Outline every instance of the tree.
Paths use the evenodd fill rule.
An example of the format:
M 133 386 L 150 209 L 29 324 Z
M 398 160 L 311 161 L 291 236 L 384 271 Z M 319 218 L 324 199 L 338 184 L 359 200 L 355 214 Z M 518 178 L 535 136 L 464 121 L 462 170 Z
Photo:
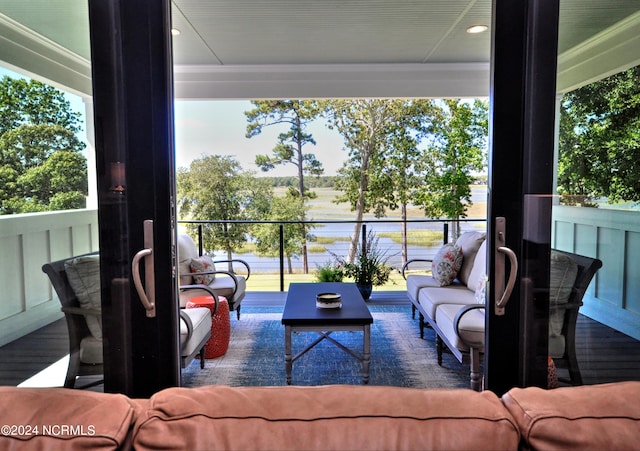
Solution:
M 193 160 L 188 168 L 179 168 L 177 175 L 178 204 L 181 217 L 196 220 L 221 220 L 230 222 L 203 224 L 203 246 L 209 251 L 221 249 L 226 251 L 228 260 L 232 258 L 232 252 L 247 241 L 250 224 L 236 221 L 248 221 L 262 219 L 270 204 L 273 190 L 268 182 L 255 178 L 252 173 L 243 173 L 238 161 L 228 156 L 212 155 Z M 198 224 L 190 224 L 186 227 L 193 234 Z
M 402 222 L 401 227 L 401 251 L 402 263 L 407 262 L 407 208 L 414 200 L 419 187 L 424 184 L 423 175 L 426 169 L 425 164 L 424 151 L 420 147 L 421 139 L 430 128 L 433 105 L 433 100 L 417 99 L 399 105 L 403 109 L 398 113 L 398 118 L 387 135 L 384 163 L 380 169 L 386 176 L 386 183 L 381 187 L 388 200 L 388 206 L 391 211 L 400 208 Z
M 594 199 L 605 197 L 610 204 L 620 201 L 640 202 L 640 67 L 634 67 L 625 71 L 583 87 L 564 95 L 561 104 L 559 147 L 558 190 L 564 203 L 595 207 Z
M 477 99 L 471 104 L 459 99 L 448 99 L 437 102 L 428 132 L 429 141 L 425 155 L 428 160 L 426 166 L 425 183 L 417 192 L 415 204 L 423 208 L 427 216 L 434 218 L 449 218 L 453 220 L 452 232 L 454 237 L 460 236 L 459 219 L 465 217 L 468 207 L 472 204 L 470 186 L 474 180 L 473 172 L 482 170 L 485 166 L 485 154 L 488 132 L 488 108 L 485 102 Z
M 59 90 L 34 80 L 15 79 L 5 76 L 0 81 L 0 214 L 7 214 L 77 208 L 84 208 L 87 191 L 87 170 L 86 159 L 80 152 L 86 147 L 75 135 L 80 129 L 81 115 L 71 110 L 70 104 Z
M 402 139 L 398 136 L 403 135 L 402 126 L 406 125 L 409 101 L 404 100 L 366 99 L 334 100 L 324 103 L 329 128 L 336 129 L 343 137 L 348 155 L 348 159 L 340 170 L 334 187 L 344 192 L 335 202 L 348 202 L 356 213 L 356 221 L 349 250 L 348 261 L 353 262 L 360 238 L 360 225 L 365 213 L 373 211 L 377 218 L 383 216 L 386 208 L 395 206 L 395 200 L 392 194 L 395 178 L 402 175 L 385 170 L 389 153 L 392 146 L 399 145 Z
M 290 186 L 285 196 L 272 198 L 270 213 L 265 218 L 270 221 L 288 221 L 283 226 L 283 235 L 284 241 L 283 246 L 284 254 L 287 259 L 289 273 L 292 273 L 292 258 L 299 256 L 302 248 L 303 236 L 305 241 L 310 237 L 306 235 L 308 227 L 301 222 L 290 222 L 294 221 L 304 221 L 307 209 L 299 200 L 299 192 Z M 258 254 L 272 257 L 280 255 L 280 224 L 270 222 L 258 224 L 252 229 L 252 233 L 256 240 Z
M 273 150 L 273 156 L 263 155 L 256 156 L 256 163 L 265 173 L 279 165 L 292 164 L 297 168 L 298 187 L 299 198 L 290 200 L 300 202 L 303 212 L 306 199 L 315 197 L 315 193 L 306 189 L 304 179 L 306 175 L 320 176 L 323 172 L 322 165 L 313 153 L 303 153 L 303 147 L 308 144 L 317 144 L 311 135 L 306 130 L 307 126 L 318 117 L 319 113 L 317 102 L 309 100 L 264 100 L 260 101 L 251 101 L 255 108 L 245 113 L 248 121 L 246 136 L 250 138 L 260 134 L 264 127 L 285 124 L 290 128 L 286 131 L 279 134 L 277 143 Z M 301 238 L 304 274 L 308 273 L 308 261 L 306 243 L 307 228 L 302 227 Z

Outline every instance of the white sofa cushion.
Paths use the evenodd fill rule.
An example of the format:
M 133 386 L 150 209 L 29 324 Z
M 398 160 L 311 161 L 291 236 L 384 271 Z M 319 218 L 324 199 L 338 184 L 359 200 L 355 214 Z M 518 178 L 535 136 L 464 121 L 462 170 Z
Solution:
M 407 292 L 410 299 L 417 302 L 419 298 L 419 294 L 420 290 L 426 287 L 440 287 L 439 282 L 429 275 L 412 274 L 407 276 L 406 280 Z M 459 281 L 454 281 L 451 286 L 459 285 Z
M 446 304 L 455 304 L 458 306 L 471 304 L 475 304 L 475 292 L 469 291 L 464 285 L 459 284 L 443 287 L 426 287 L 420 290 L 418 300 L 426 315 L 431 319 L 439 321 L 436 317 L 436 310 L 439 305 Z
M 464 352 L 469 351 L 469 344 L 480 347 L 482 353 L 484 350 L 485 312 L 485 308 L 475 309 L 466 313 L 462 318 L 459 325 L 459 336 L 455 333 L 454 326 L 454 320 L 462 305 L 445 304 L 438 306 L 436 314 L 438 319 L 437 324 L 439 329 L 451 345 Z

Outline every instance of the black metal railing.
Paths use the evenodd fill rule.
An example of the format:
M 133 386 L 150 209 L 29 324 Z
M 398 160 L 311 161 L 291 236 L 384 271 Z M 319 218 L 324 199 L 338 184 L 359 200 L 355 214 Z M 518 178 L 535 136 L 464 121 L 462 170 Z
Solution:
M 233 257 L 247 261 L 251 267 L 251 274 L 279 274 L 280 291 L 284 291 L 286 274 L 303 272 L 301 255 L 289 257 L 285 254 L 284 243 L 286 225 L 305 225 L 310 237 L 307 243 L 308 266 L 309 272 L 333 259 L 334 254 L 345 258 L 348 253 L 354 229 L 357 223 L 361 228 L 361 237 L 366 237 L 368 231 L 374 231 L 379 238 L 379 246 L 389 257 L 389 262 L 397 271 L 401 268 L 404 261 L 416 258 L 431 258 L 442 244 L 454 238 L 449 236 L 449 220 L 411 219 L 405 221 L 397 219 L 355 221 L 351 220 L 265 221 L 184 220 L 178 221 L 180 225 L 195 225 L 196 236 L 193 237 L 197 244 L 201 255 L 205 253 L 214 253 L 216 257 L 227 258 L 226 250 L 214 249 L 205 249 L 203 237 L 204 230 L 207 225 L 223 225 L 223 231 L 231 230 L 234 224 L 256 225 L 263 224 L 273 224 L 278 226 L 279 253 L 273 256 L 261 256 L 250 246 L 254 239 L 249 233 L 248 237 L 249 247 L 242 249 L 233 249 Z M 460 230 L 486 230 L 486 219 L 460 219 Z M 406 254 L 402 255 L 402 226 L 406 227 L 408 239 Z

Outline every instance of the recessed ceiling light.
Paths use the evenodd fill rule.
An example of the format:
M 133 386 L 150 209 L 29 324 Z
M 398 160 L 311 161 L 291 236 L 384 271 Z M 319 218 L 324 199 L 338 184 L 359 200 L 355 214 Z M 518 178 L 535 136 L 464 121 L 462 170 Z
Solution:
M 471 34 L 475 34 L 484 32 L 488 30 L 488 26 L 484 25 L 473 25 L 466 29 L 466 32 Z
M 179 29 L 173 28 L 171 29 L 171 33 L 173 36 L 177 36 L 181 34 L 181 31 Z

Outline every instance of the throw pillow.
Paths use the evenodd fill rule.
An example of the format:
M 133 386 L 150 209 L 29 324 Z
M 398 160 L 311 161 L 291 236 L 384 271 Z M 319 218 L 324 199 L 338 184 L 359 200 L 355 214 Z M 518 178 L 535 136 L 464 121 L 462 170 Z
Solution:
M 432 267 L 432 274 L 434 279 L 442 286 L 450 285 L 454 280 L 461 266 L 463 257 L 461 248 L 455 244 L 448 243 L 442 246 L 433 258 Z
M 65 269 L 68 281 L 78 300 L 81 308 L 101 310 L 100 273 L 99 255 L 90 256 L 78 257 L 65 262 Z M 102 330 L 101 315 L 85 315 L 85 319 L 90 332 L 98 340 L 102 340 Z
M 192 273 L 205 273 L 211 271 L 215 271 L 215 265 L 211 257 L 205 255 L 200 257 L 191 259 L 190 268 Z M 215 278 L 215 274 L 193 274 L 194 283 L 207 285 L 212 282 Z
M 487 278 L 488 277 L 484 276 L 479 279 L 475 292 L 475 302 L 478 304 L 486 304 L 486 288 Z

